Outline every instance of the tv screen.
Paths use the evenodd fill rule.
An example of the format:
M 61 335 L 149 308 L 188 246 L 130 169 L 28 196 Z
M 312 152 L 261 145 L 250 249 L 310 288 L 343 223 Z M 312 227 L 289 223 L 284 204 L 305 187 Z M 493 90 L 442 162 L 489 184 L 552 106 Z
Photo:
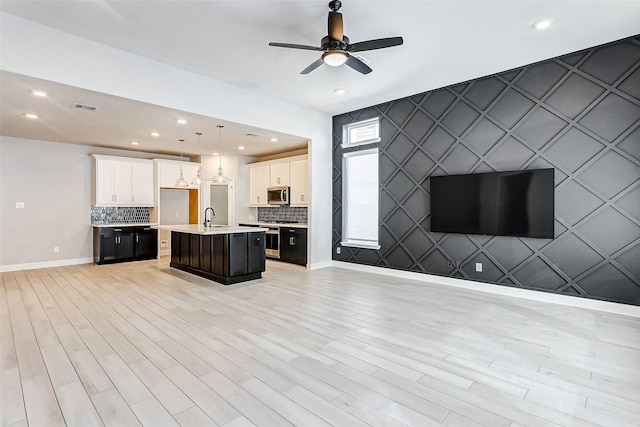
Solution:
M 545 238 L 554 238 L 554 169 L 544 169 L 473 174 L 438 176 L 430 177 L 431 231 L 435 232 Z

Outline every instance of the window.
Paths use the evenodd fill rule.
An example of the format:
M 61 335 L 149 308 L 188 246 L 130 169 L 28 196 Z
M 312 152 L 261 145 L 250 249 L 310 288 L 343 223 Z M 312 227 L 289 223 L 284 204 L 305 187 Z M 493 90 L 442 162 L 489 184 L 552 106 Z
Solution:
M 343 129 L 342 148 L 360 145 L 375 143 L 380 141 L 379 132 L 380 127 L 379 122 L 379 117 L 345 125 Z
M 378 239 L 379 227 L 379 189 L 378 148 L 350 152 L 343 154 L 343 166 L 342 170 L 343 186 L 343 228 L 342 245 L 374 249 L 379 249 Z

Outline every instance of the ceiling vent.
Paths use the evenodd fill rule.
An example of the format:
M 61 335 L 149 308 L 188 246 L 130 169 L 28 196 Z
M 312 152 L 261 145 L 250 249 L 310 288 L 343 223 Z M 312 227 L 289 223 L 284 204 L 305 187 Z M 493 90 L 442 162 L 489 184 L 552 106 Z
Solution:
M 73 105 L 75 106 L 74 107 L 78 109 L 90 111 L 95 111 L 99 108 L 98 107 L 87 105 L 77 103 Z

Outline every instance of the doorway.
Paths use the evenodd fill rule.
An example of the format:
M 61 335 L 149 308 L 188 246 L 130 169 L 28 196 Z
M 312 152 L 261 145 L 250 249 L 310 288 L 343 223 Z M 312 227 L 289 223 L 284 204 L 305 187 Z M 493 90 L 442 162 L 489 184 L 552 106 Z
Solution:
M 209 207 L 213 208 L 215 215 L 210 222 L 215 225 L 235 225 L 235 208 L 234 185 L 233 180 L 229 180 L 228 184 L 217 184 L 205 179 L 204 185 L 203 198 L 203 210 Z

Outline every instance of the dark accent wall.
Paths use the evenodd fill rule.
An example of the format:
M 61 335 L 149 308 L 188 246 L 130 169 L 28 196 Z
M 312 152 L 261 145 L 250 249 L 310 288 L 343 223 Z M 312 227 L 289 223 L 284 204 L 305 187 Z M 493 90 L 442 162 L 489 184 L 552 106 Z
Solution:
M 480 281 L 496 284 L 640 305 L 640 36 L 627 39 L 501 73 L 336 116 L 333 120 L 333 259 L 343 261 Z M 555 239 L 545 239 L 430 233 L 429 176 L 434 175 L 544 168 L 555 167 Z M 342 247 L 340 256 L 335 249 L 340 246 L 342 222 L 342 125 L 373 117 L 381 117 L 380 166 L 380 250 Z M 483 262 L 483 273 L 475 272 L 475 262 Z

